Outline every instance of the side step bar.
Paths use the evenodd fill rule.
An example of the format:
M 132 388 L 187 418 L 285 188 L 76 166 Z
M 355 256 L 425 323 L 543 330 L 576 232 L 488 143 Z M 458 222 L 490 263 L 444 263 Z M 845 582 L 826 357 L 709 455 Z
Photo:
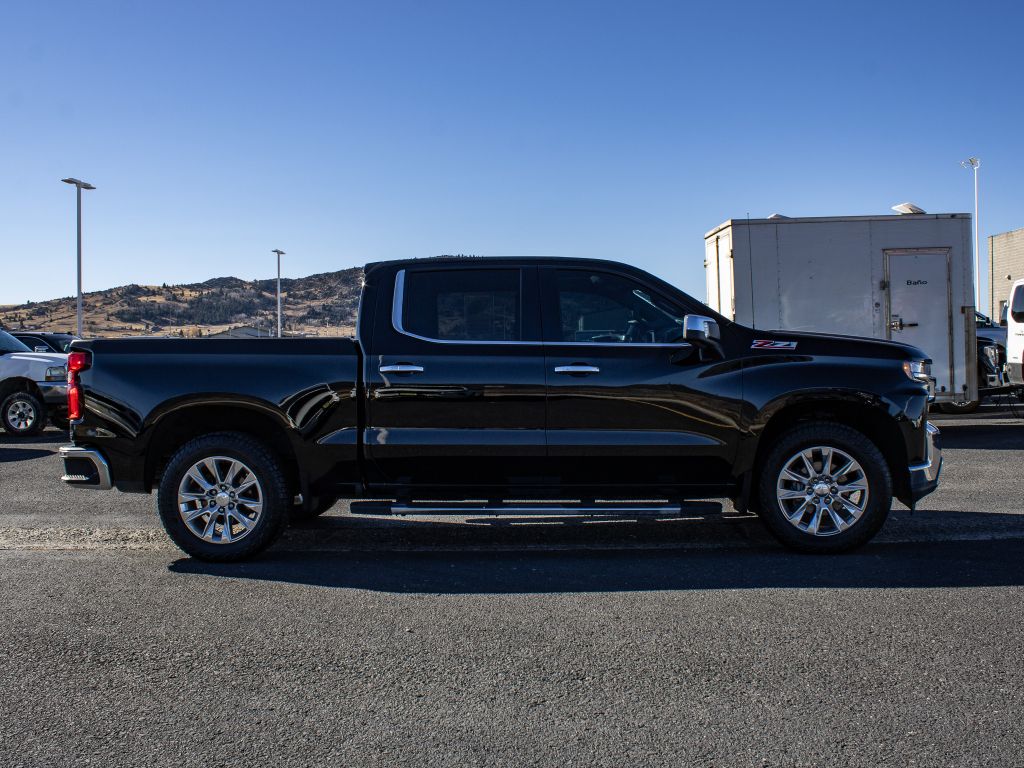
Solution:
M 416 502 L 359 501 L 351 503 L 351 514 L 393 516 L 421 516 L 466 515 L 496 516 L 513 515 L 614 517 L 633 517 L 703 515 L 721 512 L 721 505 L 714 502 L 689 502 L 679 503 L 651 502 L 597 502 L 593 503 L 537 502 L 506 502 L 496 503 L 474 502 Z

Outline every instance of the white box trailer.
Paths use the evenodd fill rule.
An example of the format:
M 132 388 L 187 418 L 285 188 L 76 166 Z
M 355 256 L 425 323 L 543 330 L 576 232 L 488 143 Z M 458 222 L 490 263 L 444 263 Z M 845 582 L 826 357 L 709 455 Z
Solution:
M 768 330 L 801 330 L 888 339 L 918 346 L 932 357 L 937 402 L 961 402 L 978 400 L 971 220 L 969 214 L 913 214 L 880 216 L 748 219 L 731 219 L 705 234 L 707 304 L 719 313 L 742 324 Z

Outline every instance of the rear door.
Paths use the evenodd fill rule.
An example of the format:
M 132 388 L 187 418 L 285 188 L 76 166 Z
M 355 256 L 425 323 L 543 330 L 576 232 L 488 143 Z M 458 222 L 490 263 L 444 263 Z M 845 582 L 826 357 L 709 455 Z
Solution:
M 648 494 L 717 485 L 728 481 L 739 415 L 740 379 L 739 371 L 713 376 L 710 369 L 723 367 L 719 358 L 704 357 L 697 348 L 680 341 L 684 308 L 632 275 L 600 267 L 569 266 L 542 269 L 548 390 L 547 437 L 550 467 L 563 484 L 620 495 L 624 492 Z
M 932 368 L 938 394 L 958 392 L 954 376 L 952 341 L 952 317 L 949 287 L 949 251 L 942 250 L 889 250 L 885 252 L 889 289 L 888 339 L 916 346 L 925 351 L 933 361 Z
M 409 265 L 394 275 L 393 291 L 383 290 L 379 296 L 372 343 L 364 362 L 367 385 L 367 425 L 364 436 L 367 453 L 380 480 L 389 485 L 414 488 L 420 497 L 431 488 L 460 487 L 490 488 L 536 484 L 544 471 L 545 447 L 544 359 L 541 341 L 536 269 L 527 266 L 466 262 Z

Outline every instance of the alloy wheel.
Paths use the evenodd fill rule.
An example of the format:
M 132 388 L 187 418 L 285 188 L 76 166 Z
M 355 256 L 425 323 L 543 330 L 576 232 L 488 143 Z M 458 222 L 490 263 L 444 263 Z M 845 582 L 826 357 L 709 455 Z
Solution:
M 847 530 L 859 520 L 866 510 L 869 498 L 868 480 L 865 471 L 856 459 L 840 449 L 829 446 L 815 446 L 801 450 L 785 462 L 776 482 L 777 501 L 787 521 L 801 531 L 816 536 L 832 536 Z
M 31 402 L 27 400 L 16 399 L 7 407 L 6 417 L 7 423 L 15 430 L 19 432 L 29 431 L 32 427 L 38 417 L 37 411 Z
M 232 457 L 214 456 L 199 460 L 184 474 L 179 484 L 177 496 L 178 512 L 187 529 L 200 540 L 215 544 L 229 544 L 241 540 L 254 529 L 262 514 L 264 501 L 263 490 L 258 478 L 246 464 Z

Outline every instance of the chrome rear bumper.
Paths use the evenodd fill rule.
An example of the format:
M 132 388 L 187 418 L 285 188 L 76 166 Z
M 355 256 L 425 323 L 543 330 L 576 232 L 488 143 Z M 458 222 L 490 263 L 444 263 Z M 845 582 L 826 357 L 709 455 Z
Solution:
M 108 490 L 113 487 L 109 464 L 98 450 L 78 446 L 70 445 L 60 447 L 59 451 L 64 467 L 64 475 L 60 478 L 66 483 L 72 486 L 98 490 Z

